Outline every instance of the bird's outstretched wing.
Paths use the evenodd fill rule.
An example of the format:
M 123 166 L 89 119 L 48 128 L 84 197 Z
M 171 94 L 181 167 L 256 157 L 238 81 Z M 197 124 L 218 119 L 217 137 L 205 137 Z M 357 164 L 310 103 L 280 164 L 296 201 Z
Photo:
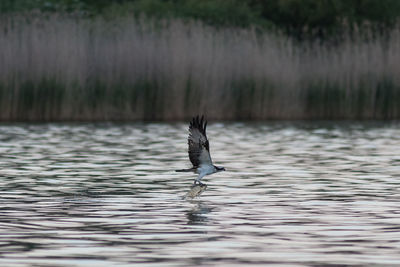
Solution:
M 204 119 L 203 115 L 200 119 L 198 115 L 197 117 L 194 117 L 190 123 L 189 129 L 188 146 L 189 146 L 188 151 L 190 160 L 195 168 L 200 166 L 202 164 L 212 164 L 212 162 L 209 150 L 209 143 L 206 134 L 206 129 L 207 123 Z

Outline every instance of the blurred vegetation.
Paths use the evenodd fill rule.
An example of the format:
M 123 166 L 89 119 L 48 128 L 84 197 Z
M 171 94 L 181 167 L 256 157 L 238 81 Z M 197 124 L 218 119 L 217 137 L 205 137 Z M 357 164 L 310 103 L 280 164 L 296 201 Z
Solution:
M 1 13 L 20 12 L 36 10 L 43 12 L 73 12 L 91 17 L 103 16 L 109 19 L 122 17 L 143 15 L 155 18 L 175 18 L 200 20 L 204 23 L 215 26 L 244 27 L 254 26 L 260 29 L 278 29 L 289 35 L 299 39 L 308 38 L 323 38 L 338 35 L 344 32 L 360 31 L 365 28 L 372 29 L 377 33 L 384 33 L 392 29 L 396 24 L 400 15 L 400 1 L 396 0 L 200 0 L 71 0 L 0 0 L 0 9 Z
M 381 38 L 365 40 L 363 36 L 348 38 L 334 46 L 319 42 L 298 42 L 286 36 L 267 32 L 258 34 L 253 29 L 217 28 L 194 21 L 185 23 L 180 19 L 172 19 L 160 24 L 158 20 L 128 18 L 112 22 L 103 18 L 89 20 L 56 14 L 48 16 L 34 15 L 4 17 L 0 36 L 0 121 L 35 120 L 39 121 L 72 120 L 174 120 L 186 119 L 192 114 L 206 113 L 208 117 L 216 119 L 400 119 L 400 28 L 394 28 L 383 43 Z
M 400 0 L 87 0 L 0 0 L 0 15 L 3 29 L 0 33 L 0 113 L 0 121 L 27 120 L 148 120 L 181 119 L 188 114 L 206 113 L 216 119 L 400 119 Z

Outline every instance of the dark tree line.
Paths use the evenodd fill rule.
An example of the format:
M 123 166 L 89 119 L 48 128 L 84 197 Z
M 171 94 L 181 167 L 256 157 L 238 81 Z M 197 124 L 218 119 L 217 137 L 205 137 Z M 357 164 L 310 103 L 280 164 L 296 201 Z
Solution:
M 176 17 L 186 19 L 198 19 L 215 26 L 248 27 L 252 25 L 264 29 L 277 29 L 298 38 L 311 37 L 323 37 L 334 36 L 341 33 L 345 30 L 368 28 L 378 32 L 389 30 L 395 26 L 400 15 L 400 0 L 394 0 L 200 0 L 72 0 L 0 0 L 0 9 L 3 13 L 16 12 L 23 12 L 31 10 L 40 10 L 46 12 L 64 12 L 79 11 L 88 16 L 97 16 L 116 17 L 143 14 L 155 17 Z

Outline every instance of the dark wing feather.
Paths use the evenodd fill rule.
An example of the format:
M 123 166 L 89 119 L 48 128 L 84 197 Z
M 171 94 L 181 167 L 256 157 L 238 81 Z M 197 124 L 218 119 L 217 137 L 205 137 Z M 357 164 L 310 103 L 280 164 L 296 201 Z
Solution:
M 200 119 L 198 115 L 197 117 L 194 117 L 190 123 L 189 130 L 189 134 L 188 141 L 189 149 L 188 149 L 190 161 L 191 161 L 194 167 L 198 167 L 202 164 L 212 164 L 212 162 L 209 151 L 209 143 L 206 134 L 206 129 L 207 123 L 204 119 L 203 115 Z

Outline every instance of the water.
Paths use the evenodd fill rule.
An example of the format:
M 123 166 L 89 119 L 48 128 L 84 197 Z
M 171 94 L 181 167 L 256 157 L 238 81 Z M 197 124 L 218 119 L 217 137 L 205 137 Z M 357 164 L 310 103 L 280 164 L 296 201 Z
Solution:
M 210 123 L 208 133 L 214 163 L 225 167 L 228 171 L 205 177 L 208 189 L 198 198 L 189 201 L 181 198 L 187 193 L 194 178 L 193 174 L 173 172 L 189 166 L 186 150 L 187 124 L 17 124 L 0 126 L 0 244 L 0 266 L 129 266 L 140 263 L 147 266 L 164 266 L 270 264 L 277 266 L 318 266 L 331 264 L 362 265 L 400 265 L 400 156 L 399 152 L 400 128 L 396 123 L 277 123 L 258 124 L 233 123 L 229 124 Z

